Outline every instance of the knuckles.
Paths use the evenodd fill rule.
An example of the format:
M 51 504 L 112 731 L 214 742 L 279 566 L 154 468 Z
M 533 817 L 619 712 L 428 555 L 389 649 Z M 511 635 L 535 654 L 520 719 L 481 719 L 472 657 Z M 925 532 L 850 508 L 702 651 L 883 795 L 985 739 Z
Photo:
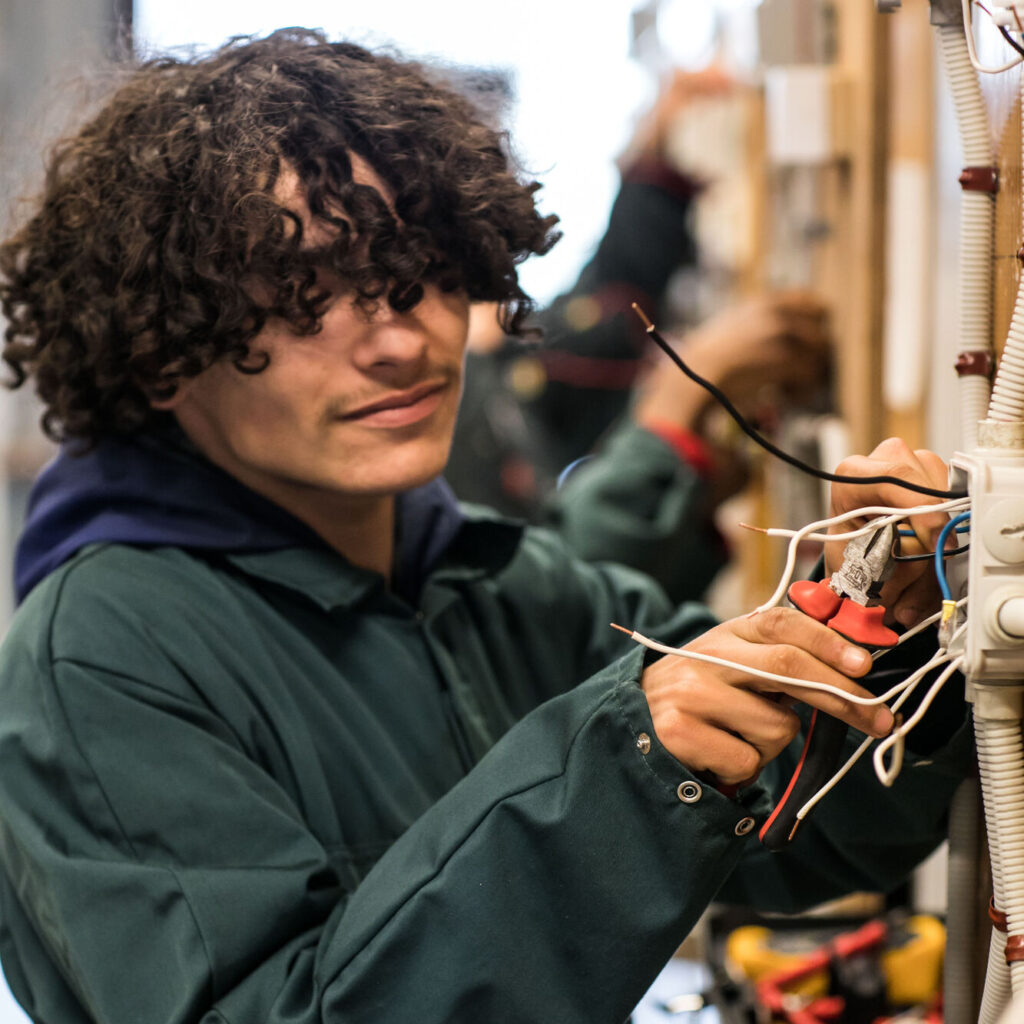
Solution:
M 796 736 L 800 732 L 801 723 L 799 717 L 793 712 L 784 711 L 765 728 L 765 739 L 775 753 L 781 752 Z
M 797 615 L 802 620 L 806 620 L 805 616 L 790 609 L 776 606 L 758 614 L 753 620 L 760 640 L 765 643 L 774 644 L 786 644 L 792 635 Z
M 757 749 L 745 744 L 730 761 L 728 774 L 721 772 L 715 773 L 728 784 L 735 784 L 743 781 L 755 775 L 763 766 L 764 760 Z
M 889 437 L 878 444 L 871 454 L 871 458 L 888 460 L 893 463 L 893 469 L 900 465 L 905 466 L 914 458 L 914 452 L 902 438 L 896 437 Z
M 803 652 L 797 648 L 787 644 L 776 644 L 767 652 L 767 670 L 778 675 L 787 676 L 799 676 L 803 659 Z

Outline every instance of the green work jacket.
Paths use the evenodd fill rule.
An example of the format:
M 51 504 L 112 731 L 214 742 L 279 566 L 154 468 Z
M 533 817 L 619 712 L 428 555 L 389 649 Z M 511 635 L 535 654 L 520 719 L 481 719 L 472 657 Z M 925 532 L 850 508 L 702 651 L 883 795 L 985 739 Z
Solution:
M 397 599 L 378 578 L 325 551 L 298 549 L 234 556 L 110 545 L 89 547 L 38 585 L 23 605 L 0 653 L 0 953 L 11 988 L 32 1016 L 46 1024 L 215 1024 L 534 1022 L 619 1024 L 713 897 L 751 899 L 763 907 L 793 909 L 852 888 L 886 888 L 901 879 L 943 836 L 944 810 L 964 765 L 965 730 L 927 762 L 909 757 L 896 787 L 885 791 L 865 773 L 850 775 L 785 854 L 767 855 L 755 836 L 789 764 L 786 759 L 733 799 L 693 775 L 659 745 L 638 680 L 648 653 L 608 625 L 614 621 L 678 643 L 713 624 L 702 606 L 672 607 L 648 577 L 611 565 L 574 559 L 558 536 L 473 514 L 427 580 L 416 607 Z

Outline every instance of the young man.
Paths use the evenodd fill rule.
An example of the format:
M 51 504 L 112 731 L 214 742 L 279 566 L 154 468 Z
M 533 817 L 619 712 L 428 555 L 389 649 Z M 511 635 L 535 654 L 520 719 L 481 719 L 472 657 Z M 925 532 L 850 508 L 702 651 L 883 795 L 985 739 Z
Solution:
M 34 217 L 0 249 L 9 366 L 35 379 L 50 430 L 69 447 L 42 475 L 18 554 L 22 605 L 0 653 L 0 953 L 13 992 L 41 1022 L 622 1021 L 710 899 L 721 892 L 788 908 L 852 887 L 892 885 L 942 837 L 943 807 L 957 776 L 958 739 L 908 770 L 892 792 L 853 784 L 785 856 L 765 858 L 752 837 L 789 765 L 783 753 L 799 728 L 798 716 L 744 670 L 651 656 L 607 625 L 617 621 L 693 649 L 863 693 L 868 654 L 791 609 L 718 625 L 697 605 L 674 609 L 650 580 L 624 568 L 579 562 L 556 536 L 458 509 L 440 481 L 456 415 L 469 303 L 503 301 L 513 331 L 526 305 L 514 264 L 551 245 L 552 228 L 507 165 L 501 142 L 426 69 L 294 29 L 186 63 L 162 60 L 136 71 L 90 124 L 59 151 Z M 847 468 L 861 475 L 893 470 L 924 484 L 944 480 L 940 459 L 892 443 Z M 789 693 L 878 736 L 891 728 L 891 713 L 796 687 Z M 910 620 L 931 599 L 920 575 L 891 581 L 895 615 Z M 838 507 L 910 497 L 896 486 L 836 489 Z M 867 843 L 865 816 L 887 839 Z

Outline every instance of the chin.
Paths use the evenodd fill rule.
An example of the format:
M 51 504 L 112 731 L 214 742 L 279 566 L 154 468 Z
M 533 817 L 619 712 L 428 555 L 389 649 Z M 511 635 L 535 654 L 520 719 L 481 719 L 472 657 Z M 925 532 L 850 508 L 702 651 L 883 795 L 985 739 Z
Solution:
M 387 468 L 377 467 L 356 483 L 354 489 L 369 496 L 387 496 L 401 493 L 423 485 L 438 477 L 443 473 L 447 460 L 448 451 L 446 447 L 442 453 L 432 453 L 432 457 L 419 456 L 404 458 L 398 456 L 385 460 Z

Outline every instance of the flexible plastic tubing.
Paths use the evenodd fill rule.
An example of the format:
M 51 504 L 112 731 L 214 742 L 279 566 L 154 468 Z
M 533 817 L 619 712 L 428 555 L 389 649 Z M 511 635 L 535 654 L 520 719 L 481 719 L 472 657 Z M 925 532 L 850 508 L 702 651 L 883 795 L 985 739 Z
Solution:
M 992 289 L 991 268 L 994 224 L 994 203 L 990 194 L 965 190 L 961 196 L 960 231 L 960 352 L 986 352 L 991 350 L 992 311 Z M 951 91 L 960 135 L 964 167 L 991 166 L 994 162 L 993 144 L 987 111 L 976 72 L 970 59 L 962 26 L 944 26 L 937 30 L 940 50 Z M 985 417 L 990 401 L 990 388 L 987 376 L 976 374 L 961 375 L 959 384 L 962 428 L 961 443 L 965 452 L 977 447 L 978 422 Z
M 992 759 L 1008 758 L 1011 762 L 1019 753 L 1024 760 L 1024 746 L 1021 742 L 1019 722 L 994 722 L 980 717 L 975 717 L 975 730 L 979 762 L 982 774 L 982 794 L 987 825 L 994 905 L 1000 911 L 1005 911 L 1005 893 L 1000 838 L 1001 823 L 995 806 L 992 781 Z M 1011 997 L 1010 969 L 1005 959 L 1006 934 L 993 926 L 991 936 L 985 982 L 978 1019 L 979 1024 L 997 1024 Z M 962 934 L 959 943 L 968 950 L 973 943 L 964 943 Z
M 993 884 L 996 906 L 1007 915 L 1009 935 L 1024 935 L 1024 742 L 1019 719 L 987 719 L 976 702 L 975 711 L 975 728 L 982 792 L 989 832 L 989 843 L 993 869 Z M 1015 996 L 1024 991 L 1024 960 L 1010 966 L 1010 980 Z M 992 1013 L 1005 1009 L 1004 992 L 992 991 Z M 990 971 L 998 971 L 996 964 L 1003 962 L 1001 956 L 990 957 Z M 986 981 L 986 995 L 999 984 L 998 978 L 994 978 L 991 985 Z
M 1017 423 L 1024 419 L 1024 274 L 1020 280 L 1007 338 L 999 363 L 988 412 L 988 419 L 1004 422 Z M 1024 75 L 1020 84 L 1022 97 L 1024 97 Z M 1022 133 L 1022 154 L 1024 154 L 1024 133 Z

